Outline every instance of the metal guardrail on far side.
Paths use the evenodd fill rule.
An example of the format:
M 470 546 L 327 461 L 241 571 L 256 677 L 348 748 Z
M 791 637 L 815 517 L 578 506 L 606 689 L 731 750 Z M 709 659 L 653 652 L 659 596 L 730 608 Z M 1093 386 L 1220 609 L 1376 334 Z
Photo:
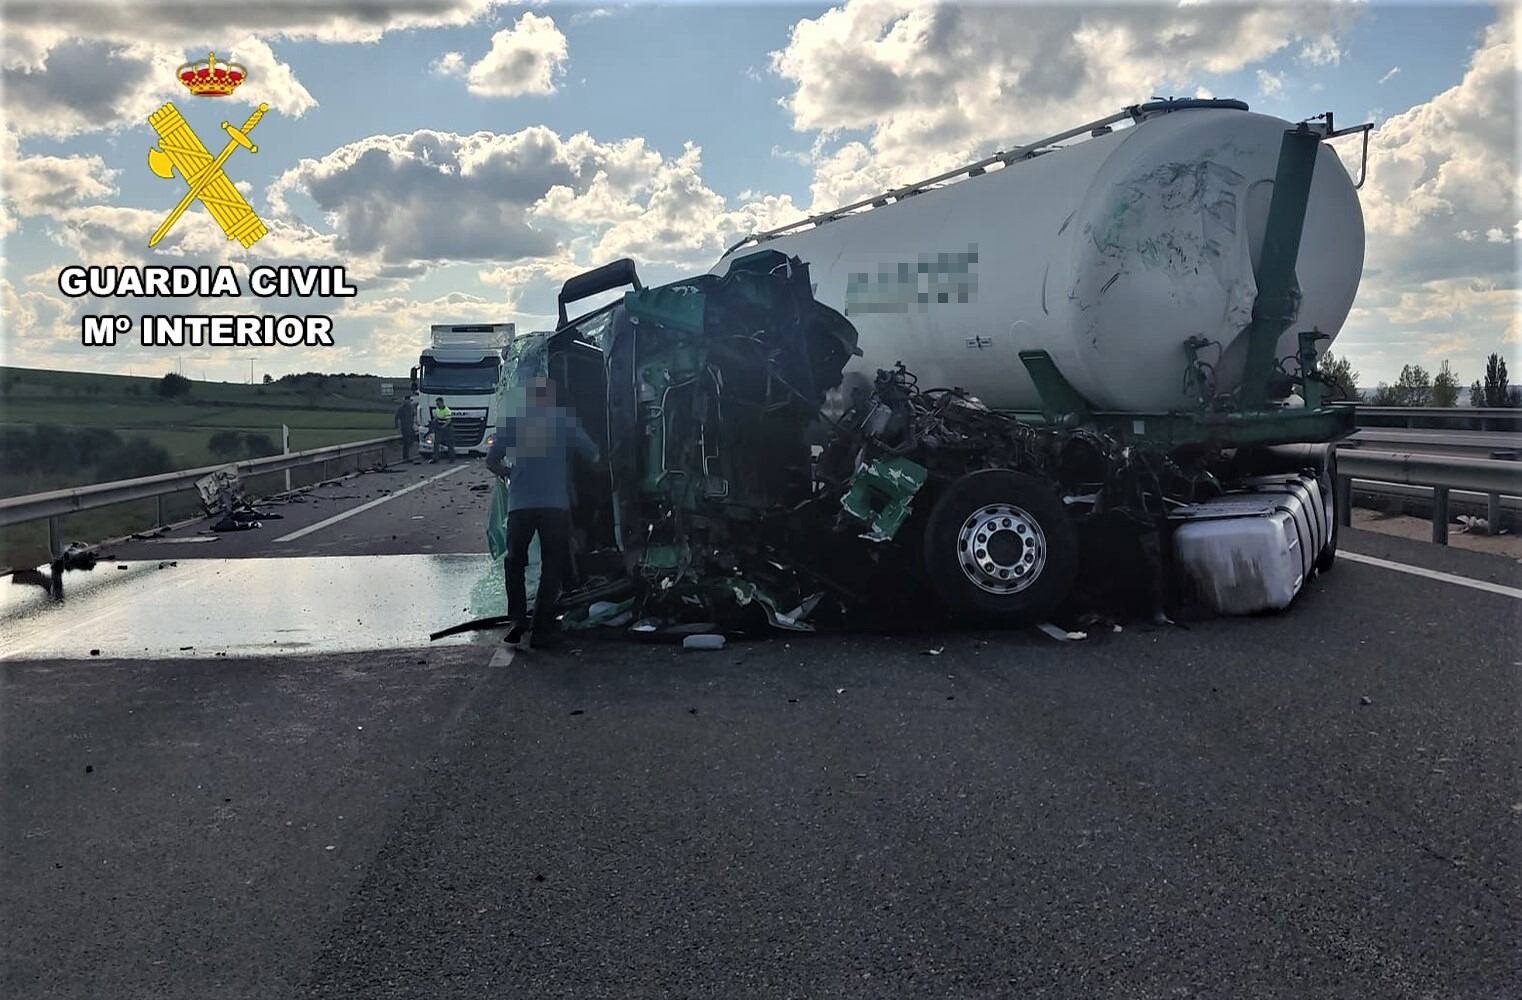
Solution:
M 49 546 L 56 556 L 58 549 L 57 517 L 138 500 L 157 498 L 160 504 L 158 522 L 164 524 L 162 498 L 170 494 L 195 489 L 197 481 L 220 470 L 235 468 L 241 476 L 265 474 L 374 453 L 384 458 L 386 447 L 400 444 L 400 435 L 383 437 L 267 457 L 173 472 L 151 476 L 0 499 L 0 527 L 45 519 L 49 521 Z
M 1388 407 L 1359 404 L 1355 410 L 1358 427 L 1390 427 L 1464 429 L 1479 431 L 1522 431 L 1522 408 L 1450 407 Z
M 1352 483 L 1353 479 L 1431 488 L 1432 494 L 1432 541 L 1438 544 L 1448 544 L 1449 494 L 1451 490 L 1470 491 L 1488 496 L 1488 521 L 1493 527 L 1500 522 L 1502 496 L 1522 496 L 1522 461 L 1465 457 L 1446 455 L 1371 451 L 1361 448 L 1339 449 L 1337 454 L 1338 474 L 1338 517 L 1343 525 L 1350 525 Z

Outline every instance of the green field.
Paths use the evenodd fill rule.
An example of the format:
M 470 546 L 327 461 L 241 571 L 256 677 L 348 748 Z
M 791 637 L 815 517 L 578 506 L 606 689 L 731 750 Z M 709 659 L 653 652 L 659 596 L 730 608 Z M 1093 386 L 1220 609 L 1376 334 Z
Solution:
M 49 425 L 71 431 L 108 428 L 127 442 L 140 437 L 168 452 L 170 469 L 177 470 L 222 464 L 231 459 L 212 453 L 208 441 L 214 433 L 229 431 L 266 435 L 278 448 L 283 424 L 290 428 L 290 448 L 294 451 L 383 436 L 393 431 L 392 415 L 399 400 L 382 396 L 381 383 L 389 380 L 399 395 L 406 391 L 406 378 L 383 379 L 376 376 L 301 376 L 264 385 L 191 381 L 187 394 L 171 399 L 158 394 L 160 379 L 6 367 L 0 366 L 0 428 L 29 430 Z M 90 512 L 64 519 L 64 537 L 92 541 L 151 526 L 155 508 L 150 501 Z M 0 497 L 92 484 L 106 479 L 91 465 L 47 470 L 0 468 Z M 0 563 L 11 566 L 31 564 L 46 554 L 45 525 L 35 524 L 0 530 Z M 169 501 L 168 515 L 186 516 L 197 509 L 193 494 L 182 494 Z

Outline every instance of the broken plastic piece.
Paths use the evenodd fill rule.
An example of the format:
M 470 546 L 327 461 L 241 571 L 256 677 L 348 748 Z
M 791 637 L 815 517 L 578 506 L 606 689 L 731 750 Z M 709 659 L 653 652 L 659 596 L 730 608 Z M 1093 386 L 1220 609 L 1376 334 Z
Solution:
M 723 649 L 726 641 L 725 636 L 716 634 L 701 634 L 699 635 L 690 635 L 684 638 L 682 645 L 685 650 L 716 650 Z

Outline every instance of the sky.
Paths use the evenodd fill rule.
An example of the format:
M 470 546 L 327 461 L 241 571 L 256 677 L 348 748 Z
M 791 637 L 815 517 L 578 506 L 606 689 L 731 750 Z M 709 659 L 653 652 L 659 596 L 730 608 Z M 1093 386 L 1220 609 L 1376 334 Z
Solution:
M 178 367 L 190 376 L 243 381 L 253 372 L 354 371 L 404 376 L 434 322 L 516 322 L 520 331 L 552 328 L 559 284 L 580 270 L 628 255 L 648 285 L 707 270 L 738 237 L 902 184 L 1156 96 L 1228 96 L 1292 121 L 1331 109 L 1339 126 L 1373 120 L 1368 182 L 1360 193 L 1368 233 L 1364 275 L 1353 311 L 1333 349 L 1350 357 L 1363 385 L 1395 380 L 1403 364 L 1451 365 L 1465 385 L 1482 376 L 1486 354 L 1498 350 L 1522 373 L 1517 52 L 1520 20 L 1512 6 L 1435 3 L 1026 5 L 846 0 L 839 4 L 583 4 L 494 0 L 316 0 L 306 3 L 209 0 L 0 0 L 0 363 L 154 376 Z M 359 294 L 317 301 L 238 299 L 236 311 L 332 315 L 335 347 L 148 349 L 128 339 L 112 349 L 80 345 L 81 315 L 229 311 L 225 301 L 66 298 L 57 286 L 59 269 L 74 264 L 227 264 L 343 264 Z M 258 153 L 237 150 L 225 167 L 270 231 L 249 249 L 228 240 L 198 205 L 152 250 L 145 242 L 185 189 L 149 171 L 145 151 L 157 141 L 146 116 L 171 100 L 214 152 L 225 142 L 219 123 L 271 105 L 252 136 Z M 213 50 L 247 67 L 248 81 L 227 99 L 195 98 L 177 82 L 176 68 Z

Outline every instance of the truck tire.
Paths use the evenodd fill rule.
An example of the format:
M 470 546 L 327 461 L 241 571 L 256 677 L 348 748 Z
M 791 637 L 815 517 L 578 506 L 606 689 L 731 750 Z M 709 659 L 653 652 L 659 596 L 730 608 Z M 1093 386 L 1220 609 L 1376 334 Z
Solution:
M 1077 533 L 1062 503 L 1046 483 L 1026 474 L 997 469 L 971 473 L 953 482 L 932 507 L 923 538 L 923 564 L 932 589 L 946 609 L 965 620 L 992 625 L 1016 625 L 1045 620 L 1069 594 L 1076 576 L 1078 557 Z
M 1329 521 L 1328 541 L 1316 558 L 1315 567 L 1319 574 L 1329 573 L 1335 564 L 1339 537 L 1341 513 L 1337 491 L 1338 475 L 1338 468 L 1335 448 L 1329 450 L 1329 454 L 1323 467 L 1324 479 L 1322 484 L 1325 492 L 1325 506 Z

